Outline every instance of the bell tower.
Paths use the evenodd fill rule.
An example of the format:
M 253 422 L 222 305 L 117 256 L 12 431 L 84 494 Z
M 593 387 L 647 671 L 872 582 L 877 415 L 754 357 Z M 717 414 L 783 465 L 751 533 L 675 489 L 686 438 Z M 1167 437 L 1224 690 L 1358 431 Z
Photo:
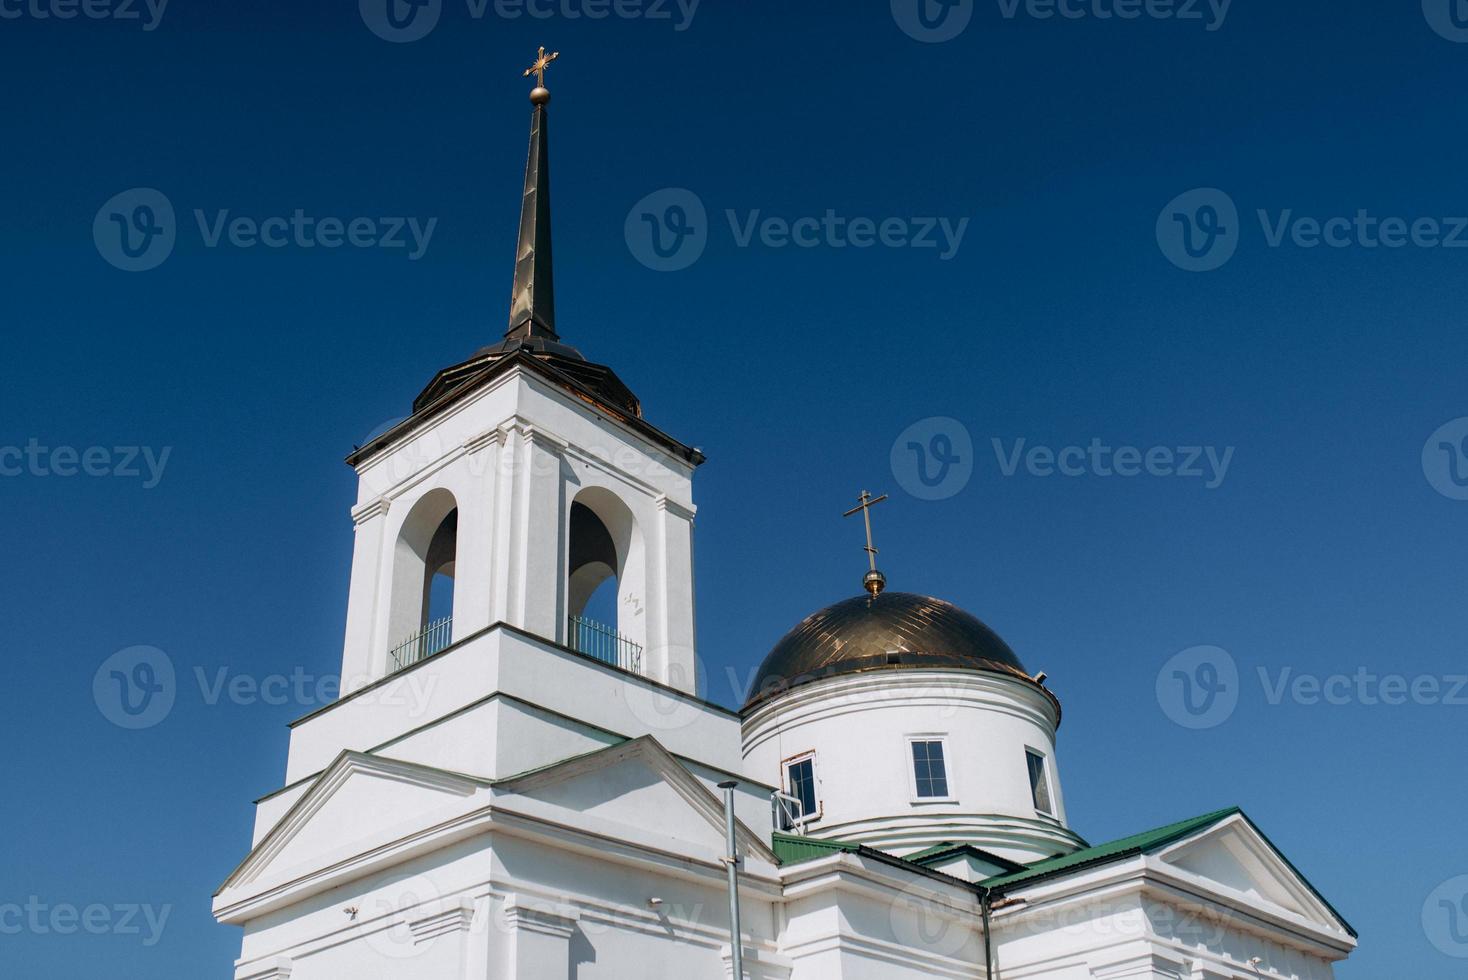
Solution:
M 559 55 L 543 50 L 525 75 L 536 79 L 508 326 L 502 338 L 436 374 L 414 401 L 411 416 L 347 457 L 360 477 L 342 675 L 348 691 L 375 681 L 501 624 L 690 693 L 695 689 L 692 476 L 704 456 L 644 421 L 641 402 L 610 368 L 588 360 L 557 332 L 553 290 L 547 68 Z M 587 599 L 610 578 L 616 581 L 615 622 L 595 622 L 584 616 Z

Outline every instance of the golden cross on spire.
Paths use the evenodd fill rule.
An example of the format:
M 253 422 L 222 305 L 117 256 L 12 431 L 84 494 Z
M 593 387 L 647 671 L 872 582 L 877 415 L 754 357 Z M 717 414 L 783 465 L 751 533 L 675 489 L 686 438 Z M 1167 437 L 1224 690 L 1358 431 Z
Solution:
M 544 88 L 544 74 L 550 64 L 560 56 L 559 51 L 547 55 L 545 48 L 540 46 L 537 58 L 533 64 L 523 72 L 523 77 L 528 77 L 535 74 L 537 87 Z
M 863 490 L 859 497 L 859 504 L 842 515 L 848 517 L 860 512 L 863 514 L 866 534 L 866 544 L 865 548 L 869 561 L 869 571 L 863 579 L 864 588 L 874 597 L 880 594 L 885 586 L 885 576 L 877 569 L 875 559 L 878 549 L 874 546 L 870 516 L 870 508 L 888 499 L 887 493 L 875 498 L 867 490 Z

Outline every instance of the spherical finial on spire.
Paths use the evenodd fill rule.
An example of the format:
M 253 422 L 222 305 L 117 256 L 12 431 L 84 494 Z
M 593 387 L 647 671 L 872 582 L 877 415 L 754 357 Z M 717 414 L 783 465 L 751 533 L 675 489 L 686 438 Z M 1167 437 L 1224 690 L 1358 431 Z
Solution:
M 531 102 L 537 106 L 544 106 L 548 104 L 550 100 L 550 93 L 548 89 L 542 86 L 536 86 L 530 93 L 529 97 Z

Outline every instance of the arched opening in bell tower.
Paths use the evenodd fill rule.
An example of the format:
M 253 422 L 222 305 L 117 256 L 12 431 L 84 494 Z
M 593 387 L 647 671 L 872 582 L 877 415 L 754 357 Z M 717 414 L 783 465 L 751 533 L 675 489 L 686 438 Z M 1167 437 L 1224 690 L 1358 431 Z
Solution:
M 641 536 L 630 509 L 610 491 L 592 486 L 577 495 L 570 506 L 567 563 L 567 645 L 591 657 L 626 669 L 642 672 L 644 554 Z
M 458 530 L 458 511 L 456 499 L 448 490 L 437 488 L 430 491 L 416 502 L 402 525 L 394 551 L 389 622 L 388 671 L 400 669 L 443 650 L 451 641 Z
M 430 623 L 452 618 L 453 608 L 458 520 L 458 512 L 455 508 L 442 520 L 430 542 L 426 561 L 424 606 L 421 625 L 426 627 Z
M 616 612 L 615 595 L 620 561 L 610 533 L 597 515 L 583 503 L 574 502 L 571 507 L 568 599 L 570 616 L 592 618 L 614 623 Z

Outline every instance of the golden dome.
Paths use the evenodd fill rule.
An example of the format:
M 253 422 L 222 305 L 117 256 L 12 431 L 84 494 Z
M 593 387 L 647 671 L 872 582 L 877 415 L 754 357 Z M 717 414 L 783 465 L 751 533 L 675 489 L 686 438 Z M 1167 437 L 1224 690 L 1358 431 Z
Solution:
M 807 617 L 776 644 L 759 668 L 744 711 L 774 696 L 801 685 L 834 676 L 883 669 L 960 668 L 1001 673 L 1035 683 L 1010 647 L 982 621 L 947 601 L 908 593 L 884 593 L 875 596 L 863 595 L 838 602 Z

